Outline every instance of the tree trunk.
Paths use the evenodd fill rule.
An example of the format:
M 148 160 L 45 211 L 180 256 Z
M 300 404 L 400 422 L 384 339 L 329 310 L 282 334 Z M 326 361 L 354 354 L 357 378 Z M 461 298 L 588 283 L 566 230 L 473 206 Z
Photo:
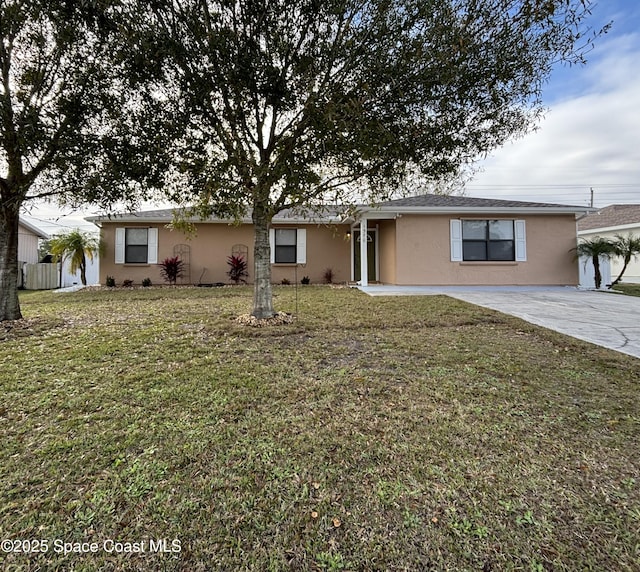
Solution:
M 18 239 L 19 211 L 9 206 L 4 206 L 0 213 L 0 321 L 17 320 L 22 318 L 18 296 Z
M 84 252 L 82 254 L 82 258 L 80 266 L 80 272 L 81 282 L 83 286 L 87 286 L 86 275 L 86 258 Z
M 269 233 L 271 217 L 265 205 L 256 200 L 253 210 L 253 218 L 255 239 L 254 248 L 254 299 L 252 315 L 259 319 L 271 318 L 274 314 L 271 283 L 271 252 L 269 238 Z
M 602 279 L 600 270 L 599 257 L 598 255 L 593 255 L 592 259 L 594 267 L 594 272 L 595 288 L 600 290 Z

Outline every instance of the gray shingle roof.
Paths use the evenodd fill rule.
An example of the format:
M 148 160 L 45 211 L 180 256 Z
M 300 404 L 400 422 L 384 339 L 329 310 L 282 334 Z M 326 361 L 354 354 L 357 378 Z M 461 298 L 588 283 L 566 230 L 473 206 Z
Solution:
M 423 195 L 403 198 L 380 203 L 380 207 L 436 207 L 485 208 L 550 208 L 566 207 L 573 208 L 579 210 L 583 210 L 586 208 L 573 205 L 564 205 L 545 203 L 519 201 L 495 199 L 490 199 L 453 195 L 444 195 L 427 194 Z
M 578 230 L 583 231 L 632 224 L 636 224 L 640 225 L 640 204 L 621 204 L 617 205 L 611 205 L 601 209 L 596 213 L 591 214 L 578 222 Z
M 499 212 L 518 211 L 524 212 L 549 211 L 570 213 L 590 210 L 586 207 L 580 206 L 469 197 L 426 194 L 382 202 L 374 206 L 362 205 L 356 209 L 363 213 L 398 211 L 415 212 L 455 212 L 457 208 L 462 212 L 472 212 L 475 208 L 480 212 L 488 212 L 494 209 Z M 346 207 L 339 205 L 325 205 L 307 209 L 288 209 L 280 212 L 273 218 L 274 222 L 307 221 L 313 223 L 329 223 L 343 222 L 346 218 Z M 121 220 L 147 222 L 171 222 L 174 209 L 159 209 L 132 213 L 124 213 L 108 216 L 90 217 L 86 220 L 104 222 Z M 242 222 L 251 222 L 251 214 L 248 211 Z M 208 221 L 217 222 L 225 222 L 218 218 L 212 216 Z M 199 222 L 199 217 L 191 217 L 192 222 Z

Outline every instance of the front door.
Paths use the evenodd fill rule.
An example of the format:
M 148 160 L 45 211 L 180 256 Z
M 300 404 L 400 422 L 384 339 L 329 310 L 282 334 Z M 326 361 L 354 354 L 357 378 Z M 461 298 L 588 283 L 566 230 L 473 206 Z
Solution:
M 376 268 L 376 229 L 369 229 L 367 233 L 367 255 L 368 281 L 377 281 Z M 353 238 L 352 242 L 353 248 L 354 272 L 354 281 L 358 282 L 361 278 L 361 269 L 360 265 L 361 253 L 361 248 L 360 231 L 356 229 L 353 233 Z

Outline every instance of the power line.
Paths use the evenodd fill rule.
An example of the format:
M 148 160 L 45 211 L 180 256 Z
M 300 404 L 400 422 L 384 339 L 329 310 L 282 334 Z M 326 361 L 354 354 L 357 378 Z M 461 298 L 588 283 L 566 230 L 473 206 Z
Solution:
M 498 188 L 521 189 L 589 189 L 592 187 L 603 189 L 605 188 L 636 189 L 640 191 L 640 184 L 625 183 L 593 184 L 547 184 L 549 183 L 539 184 L 478 184 L 470 183 L 465 185 L 465 188 Z

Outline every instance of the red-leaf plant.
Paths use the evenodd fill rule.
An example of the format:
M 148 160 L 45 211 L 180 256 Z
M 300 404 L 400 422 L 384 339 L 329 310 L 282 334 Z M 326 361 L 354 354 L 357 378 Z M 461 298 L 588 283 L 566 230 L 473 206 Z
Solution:
M 237 285 L 241 282 L 246 283 L 245 277 L 248 277 L 247 263 L 242 256 L 238 256 L 232 255 L 227 258 L 227 263 L 230 268 L 227 274 L 232 282 L 233 282 Z
M 184 262 L 177 256 L 173 257 L 166 257 L 160 264 L 160 273 L 163 278 L 172 285 L 176 284 L 177 279 L 183 276 L 184 268 Z

